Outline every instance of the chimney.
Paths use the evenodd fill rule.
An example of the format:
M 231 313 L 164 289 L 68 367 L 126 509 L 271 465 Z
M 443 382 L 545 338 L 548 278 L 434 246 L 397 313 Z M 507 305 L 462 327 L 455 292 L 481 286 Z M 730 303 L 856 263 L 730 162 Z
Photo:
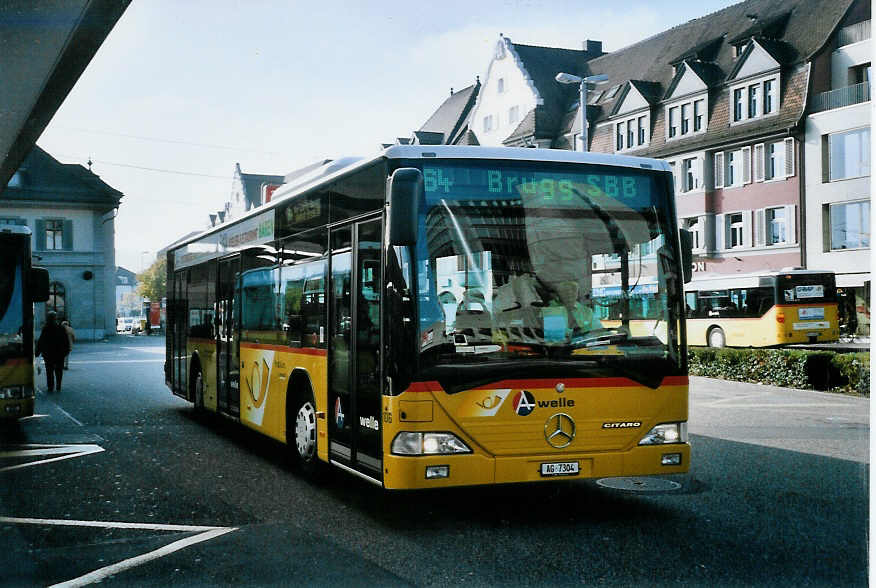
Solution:
M 588 39 L 585 43 L 584 50 L 589 53 L 600 55 L 603 53 L 602 48 L 602 42 Z

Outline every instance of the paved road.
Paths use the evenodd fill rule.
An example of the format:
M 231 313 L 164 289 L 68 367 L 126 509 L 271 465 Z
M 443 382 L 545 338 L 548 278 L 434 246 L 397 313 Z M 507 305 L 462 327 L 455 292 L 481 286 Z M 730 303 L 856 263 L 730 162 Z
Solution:
M 48 585 L 70 581 L 116 585 L 302 584 L 317 585 L 554 585 L 559 584 L 748 586 L 753 585 L 866 585 L 869 466 L 869 400 L 692 378 L 691 417 L 694 463 L 691 474 L 677 477 L 678 491 L 646 492 L 605 488 L 592 481 L 418 493 L 387 493 L 341 473 L 329 472 L 319 483 L 304 479 L 285 466 L 282 447 L 218 418 L 195 418 L 188 404 L 172 396 L 163 383 L 163 339 L 123 336 L 108 343 L 78 345 L 61 393 L 38 396 L 38 417 L 0 430 L 0 568 L 2 585 Z

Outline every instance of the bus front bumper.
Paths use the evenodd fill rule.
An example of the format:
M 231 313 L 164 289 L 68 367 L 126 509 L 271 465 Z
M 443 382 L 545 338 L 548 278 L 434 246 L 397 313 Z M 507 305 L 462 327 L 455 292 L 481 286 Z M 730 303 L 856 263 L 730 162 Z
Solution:
M 417 489 L 441 487 L 532 482 L 593 478 L 680 474 L 688 472 L 690 463 L 690 445 L 686 443 L 660 445 L 638 446 L 624 452 L 580 453 L 501 457 L 493 457 L 476 454 L 420 457 L 409 457 L 386 455 L 384 461 L 384 487 L 388 489 Z M 577 474 L 547 475 L 543 473 L 543 464 L 569 464 L 576 463 Z
M 34 411 L 34 398 L 30 397 L 31 398 L 16 399 L 0 401 L 0 418 L 7 419 L 13 419 L 22 417 L 32 415 Z

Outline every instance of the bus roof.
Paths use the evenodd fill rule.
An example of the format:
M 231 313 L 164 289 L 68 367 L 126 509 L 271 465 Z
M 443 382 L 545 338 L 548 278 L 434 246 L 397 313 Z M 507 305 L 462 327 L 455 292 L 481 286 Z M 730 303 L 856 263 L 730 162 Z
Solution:
M 698 290 L 713 290 L 757 286 L 761 278 L 775 277 L 788 275 L 793 276 L 801 276 L 834 274 L 833 270 L 817 270 L 794 268 L 787 268 L 782 270 L 769 270 L 760 272 L 734 275 L 713 275 L 699 278 L 695 277 L 692 281 L 685 285 L 685 290 L 689 291 Z
M 554 163 L 580 163 L 613 166 L 671 172 L 668 163 L 662 160 L 622 155 L 550 149 L 467 146 L 451 146 L 393 145 L 369 157 L 343 157 L 335 159 L 323 159 L 285 175 L 286 182 L 274 192 L 270 205 L 257 207 L 239 218 L 211 227 L 200 233 L 175 244 L 170 250 L 174 250 L 262 213 L 275 205 L 309 189 L 321 182 L 328 181 L 362 167 L 366 167 L 382 159 L 392 160 L 405 159 L 449 159 L 531 161 Z

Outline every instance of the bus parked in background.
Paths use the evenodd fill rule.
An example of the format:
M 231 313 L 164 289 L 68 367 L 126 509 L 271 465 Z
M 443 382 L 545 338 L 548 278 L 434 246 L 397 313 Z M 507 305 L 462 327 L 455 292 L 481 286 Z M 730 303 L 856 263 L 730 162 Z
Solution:
M 682 473 L 689 469 L 687 357 L 684 324 L 683 281 L 690 268 L 690 234 L 677 228 L 670 167 L 663 161 L 552 150 L 396 145 L 369 159 L 342 159 L 289 176 L 268 204 L 180 244 L 168 252 L 168 278 L 166 382 L 174 393 L 194 403 L 196 410 L 216 411 L 287 445 L 292 458 L 307 472 L 325 462 L 390 490 L 596 477 Z M 649 283 L 646 328 L 629 320 L 639 284 Z M 595 308 L 596 299 L 619 319 L 602 325 Z
M 19 418 L 33 415 L 35 398 L 34 333 L 33 303 L 47 301 L 49 292 L 49 281 L 47 269 L 31 267 L 31 232 L 28 227 L 16 225 L 1 225 L 0 230 L 0 418 Z
M 698 279 L 687 284 L 685 293 L 688 343 L 692 345 L 719 347 L 761 347 L 778 346 L 796 343 L 819 343 L 835 341 L 839 339 L 837 296 L 834 272 L 794 269 L 751 275 Z

